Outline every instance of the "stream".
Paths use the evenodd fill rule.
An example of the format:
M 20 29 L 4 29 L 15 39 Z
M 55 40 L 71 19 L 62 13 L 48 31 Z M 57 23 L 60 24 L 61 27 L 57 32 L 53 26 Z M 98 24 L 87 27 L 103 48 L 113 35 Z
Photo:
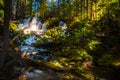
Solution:
M 22 30 L 24 34 L 22 36 L 24 40 L 21 41 L 18 37 L 17 39 L 17 43 L 18 42 L 21 44 L 18 47 L 21 53 L 21 57 L 24 58 L 38 62 L 42 62 L 43 60 L 43 63 L 49 61 L 48 64 L 50 66 L 58 66 L 62 68 L 64 67 L 56 60 L 56 59 L 54 55 L 50 53 L 50 51 L 42 47 L 35 47 L 34 44 L 39 42 L 40 43 L 49 43 L 54 42 L 50 39 L 46 40 L 47 41 L 42 41 L 39 36 L 39 38 L 35 35 L 42 36 L 43 36 L 47 29 L 46 23 L 45 22 L 41 22 L 39 18 L 35 17 L 33 17 L 32 20 L 30 18 L 24 19 L 19 25 L 18 23 L 18 27 L 17 31 Z M 58 76 L 55 75 L 58 74 L 51 69 L 46 69 L 45 67 L 42 71 L 41 69 L 29 66 L 21 68 L 20 67 L 20 71 L 23 73 L 19 76 L 19 80 L 27 79 L 28 80 L 54 80 L 58 79 Z M 65 30 L 67 29 L 67 25 L 63 22 L 61 21 L 59 24 L 59 28 L 60 26 L 63 31 L 61 34 L 61 36 L 65 36 L 65 32 L 66 32 Z M 23 37 L 26 35 L 29 34 L 30 36 L 26 38 Z

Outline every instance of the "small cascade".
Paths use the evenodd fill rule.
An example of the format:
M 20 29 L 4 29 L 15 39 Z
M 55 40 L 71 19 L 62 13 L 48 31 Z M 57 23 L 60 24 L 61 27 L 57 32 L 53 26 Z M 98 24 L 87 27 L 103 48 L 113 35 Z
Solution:
M 43 41 L 40 37 L 43 36 L 47 29 L 46 23 L 45 22 L 41 22 L 41 20 L 39 18 L 35 17 L 31 18 L 33 19 L 28 18 L 24 19 L 19 25 L 18 23 L 18 29 L 16 30 L 20 31 L 18 30 L 22 30 L 24 34 L 20 37 L 24 37 L 26 34 L 30 34 L 30 36 L 26 38 L 22 41 L 17 38 L 17 40 L 20 44 L 19 47 L 20 53 L 21 51 L 21 56 L 22 58 L 26 58 L 32 60 L 40 62 L 43 61 L 51 61 L 53 62 L 48 62 L 46 63 L 50 65 L 47 65 L 53 67 L 55 66 L 56 68 L 60 67 L 58 68 L 63 69 L 63 66 L 56 60 L 55 56 L 51 53 L 50 52 L 50 51 L 42 47 L 35 47 L 34 44 L 36 44 L 38 42 L 42 44 L 45 43 L 51 43 L 52 41 L 52 39 L 48 39 L 45 41 Z M 34 80 L 38 80 L 37 79 L 39 80 L 40 76 L 41 75 L 45 75 L 44 77 L 46 76 L 44 71 L 39 69 L 35 69 L 37 68 L 33 69 L 32 71 L 27 71 L 23 72 L 24 74 L 27 78 L 27 79 L 32 78 L 30 79 L 34 78 L 38 78 Z M 67 23 L 65 23 L 62 21 L 59 22 L 59 27 L 61 28 L 62 32 L 60 36 L 65 36 L 66 34 L 66 29 L 68 28 L 66 24 Z M 39 35 L 39 39 L 37 36 Z
M 68 28 L 66 23 L 62 21 L 59 22 L 59 27 L 60 27 L 62 31 L 61 36 L 65 36 L 67 31 L 66 32 L 67 28 Z
M 53 58 L 55 59 L 53 55 L 49 53 L 51 51 L 47 51 L 49 50 L 42 48 L 44 47 L 34 47 L 33 43 L 34 44 L 38 42 L 41 43 L 51 43 L 52 41 L 51 39 L 47 39 L 46 42 L 42 41 L 40 38 L 36 37 L 36 35 L 43 36 L 47 29 L 46 23 L 45 22 L 41 22 L 41 20 L 39 18 L 35 17 L 33 17 L 32 20 L 29 18 L 24 19 L 19 25 L 18 23 L 18 29 L 16 30 L 23 30 L 24 35 L 23 33 L 22 37 L 23 36 L 27 34 L 30 34 L 30 36 L 22 42 L 18 39 L 17 41 L 20 43 L 21 43 L 19 47 L 20 51 L 21 51 L 21 55 L 22 57 L 26 57 L 34 60 L 50 60 L 48 59 Z M 61 28 L 62 32 L 60 36 L 65 36 L 67 31 L 66 31 L 68 27 L 67 26 L 65 22 L 61 21 L 59 23 L 59 27 Z
M 54 56 L 46 49 L 42 47 L 34 47 L 33 44 L 37 42 L 38 39 L 39 41 L 40 43 L 40 38 L 39 40 L 38 38 L 34 36 L 32 36 L 28 37 L 28 38 L 24 40 L 24 44 L 21 44 L 19 47 L 19 48 L 21 52 L 21 57 L 30 59 L 31 60 L 40 62 L 38 61 L 42 62 L 40 61 L 47 61 L 51 59 L 55 61 L 52 61 L 55 63 L 56 60 Z M 29 80 L 45 80 L 50 78 L 48 77 L 47 76 L 50 75 L 52 79 L 53 78 L 55 78 L 51 76 L 54 76 L 50 74 L 52 73 L 48 73 L 47 72 L 47 71 L 42 70 L 39 68 L 33 67 L 30 69 L 28 68 L 27 70 L 24 66 L 23 68 L 20 68 L 20 70 L 22 73 L 19 77 L 20 80 L 26 79 Z M 43 43 L 42 40 L 41 43 Z M 46 72 L 47 74 L 46 76 Z
M 26 57 L 33 60 L 50 60 L 48 59 L 53 58 L 53 55 L 51 54 L 50 53 L 47 49 L 45 49 L 42 47 L 34 47 L 33 44 L 37 42 L 38 39 L 40 43 L 40 39 L 36 38 L 37 37 L 30 36 L 30 37 L 24 40 L 24 44 L 22 44 L 19 46 L 20 52 L 21 50 L 21 55 L 22 57 Z M 42 40 L 41 43 L 43 43 Z
M 23 30 L 24 34 L 32 34 L 41 35 L 46 32 L 47 29 L 46 24 L 44 21 L 43 23 L 38 19 L 40 18 L 34 17 L 33 18 L 30 22 L 30 18 L 26 19 L 23 20 L 22 23 L 18 24 L 18 29 L 16 30 Z

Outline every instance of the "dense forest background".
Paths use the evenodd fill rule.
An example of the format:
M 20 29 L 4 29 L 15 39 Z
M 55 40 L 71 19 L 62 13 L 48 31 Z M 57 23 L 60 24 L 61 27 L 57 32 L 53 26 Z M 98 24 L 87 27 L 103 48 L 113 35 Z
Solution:
M 0 79 L 3 80 L 13 80 L 13 79 L 17 80 L 40 80 L 38 79 L 47 80 L 55 80 L 56 76 L 61 74 L 61 76 L 58 76 L 57 79 L 64 80 L 119 80 L 120 78 L 120 22 L 120 0 L 0 0 L 0 70 Z M 32 17 L 36 16 L 41 19 L 41 21 L 45 22 L 47 26 L 47 30 L 45 34 L 49 35 L 48 37 L 44 37 L 43 40 L 49 38 L 53 40 L 53 43 L 47 44 L 42 44 L 39 42 L 36 43 L 35 46 L 41 46 L 47 48 L 55 57 L 58 62 L 63 66 L 62 68 L 58 66 L 49 63 L 53 60 L 45 61 L 40 62 L 21 57 L 20 52 L 18 46 L 21 43 L 17 43 L 15 39 L 19 36 L 22 40 L 25 38 L 21 38 L 22 34 L 18 35 L 23 31 L 16 31 L 18 25 L 23 19 L 28 18 L 34 18 Z M 48 75 L 43 76 L 47 78 L 50 73 L 49 73 L 48 69 L 53 71 L 57 74 L 52 75 L 53 79 L 43 79 L 40 77 L 37 79 L 24 79 L 24 77 L 21 79 L 20 74 L 21 76 L 22 72 L 18 73 L 17 69 L 19 68 L 25 67 L 27 66 L 26 72 L 34 68 L 35 67 L 45 70 Z M 58 27 L 60 21 L 62 21 L 66 23 L 68 27 L 66 31 L 66 36 L 60 36 L 61 31 Z M 34 5 L 38 5 L 38 9 L 34 6 L 33 2 L 36 1 L 39 2 Z M 25 37 L 31 36 L 29 35 L 25 35 Z

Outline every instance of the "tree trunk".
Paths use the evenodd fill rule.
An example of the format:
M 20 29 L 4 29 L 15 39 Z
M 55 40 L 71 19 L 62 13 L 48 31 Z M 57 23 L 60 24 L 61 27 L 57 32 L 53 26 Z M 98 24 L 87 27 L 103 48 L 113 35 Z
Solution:
M 120 6 L 120 0 L 119 1 L 119 8 Z
M 87 1 L 83 0 L 83 17 L 85 20 L 86 16 L 86 2 Z
M 93 11 L 92 7 L 93 5 L 92 0 L 90 0 L 90 19 L 93 20 L 93 12 L 92 9 Z
M 12 0 L 4 0 L 4 32 L 3 36 L 4 34 L 3 41 L 3 53 L 1 57 L 0 68 L 1 69 L 4 67 L 6 58 L 8 53 L 9 43 L 9 39 L 8 41 L 9 37 L 9 25 L 11 13 L 11 8 Z
M 97 2 L 95 2 L 95 20 L 97 20 Z
M 57 17 L 58 15 L 59 17 L 60 11 L 59 12 L 60 7 L 60 0 L 58 0 L 58 6 L 56 10 Z
M 34 1 L 30 0 L 30 16 L 32 16 L 32 2 Z
M 86 14 L 87 20 L 88 18 L 88 0 L 86 0 L 86 10 L 87 8 Z
M 19 7 L 19 0 L 17 0 L 16 11 L 16 19 L 18 19 L 18 15 Z
M 80 16 L 82 20 L 82 0 L 80 0 Z
M 24 17 L 26 17 L 26 13 L 27 9 L 26 10 L 27 4 L 27 0 L 25 0 L 24 5 L 24 9 L 25 13 L 24 11 Z

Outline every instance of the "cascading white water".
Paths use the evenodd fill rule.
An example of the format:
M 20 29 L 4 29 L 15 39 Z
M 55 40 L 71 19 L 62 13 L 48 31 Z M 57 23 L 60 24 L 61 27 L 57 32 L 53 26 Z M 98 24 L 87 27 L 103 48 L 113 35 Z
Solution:
M 34 17 L 33 18 L 30 22 L 30 18 L 26 19 L 23 20 L 23 23 L 21 23 L 18 25 L 18 29 L 16 30 L 23 30 L 24 34 L 31 34 L 31 36 L 24 40 L 24 44 L 21 44 L 19 47 L 19 48 L 22 53 L 22 57 L 27 57 L 31 59 L 35 59 L 39 60 L 40 59 L 47 60 L 53 57 L 52 54 L 48 55 L 47 55 L 43 53 L 44 54 L 39 54 L 39 52 L 45 52 L 49 51 L 41 47 L 39 48 L 34 47 L 34 46 L 32 45 L 38 41 L 42 43 L 44 42 L 38 38 L 34 35 L 34 34 L 39 35 L 41 36 L 42 35 L 45 33 L 47 29 L 46 24 L 47 23 L 43 23 L 38 19 L 40 18 Z M 33 34 L 31 33 L 35 33 Z
M 22 44 L 19 46 L 20 51 L 24 54 L 21 56 L 29 56 L 29 58 L 31 57 L 29 55 L 33 55 L 38 53 L 41 52 L 48 51 L 46 49 L 42 48 L 36 48 L 32 45 L 38 41 L 42 43 L 44 42 L 39 38 L 38 39 L 34 34 L 39 35 L 41 36 L 44 35 L 44 34 L 46 31 L 47 30 L 46 23 L 42 23 L 39 19 L 40 18 L 34 17 L 33 18 L 31 21 L 30 18 L 22 20 L 24 21 L 18 25 L 18 29 L 16 30 L 23 30 L 24 34 L 31 34 L 31 36 L 24 40 L 24 44 L 20 43 Z M 59 27 L 61 27 L 62 32 L 60 36 L 65 36 L 66 34 L 66 29 L 68 28 L 65 22 L 61 21 L 59 23 Z M 48 54 L 48 56 L 45 55 L 40 55 L 42 54 L 36 56 L 39 57 L 37 56 L 41 57 L 42 56 L 43 60 L 48 60 L 50 58 Z M 48 41 L 49 42 L 52 42 L 50 41 L 49 40 L 48 38 Z M 31 33 L 35 33 L 33 34 Z M 32 57 L 34 56 L 31 56 Z
M 21 46 L 20 44 L 19 48 L 21 52 L 21 57 L 26 57 L 32 60 L 37 60 L 35 61 L 44 60 L 46 61 L 50 59 L 55 60 L 52 62 L 56 65 L 61 65 L 59 66 L 63 67 L 55 58 L 48 50 L 42 47 L 35 47 L 32 45 L 38 41 L 41 43 L 44 43 L 41 39 L 36 37 L 35 35 L 39 35 L 40 36 L 44 35 L 44 34 L 46 31 L 47 30 L 46 23 L 42 23 L 37 17 L 33 17 L 33 18 L 31 21 L 30 18 L 22 20 L 24 21 L 18 25 L 18 29 L 16 30 L 23 30 L 25 36 L 25 34 L 31 34 L 31 36 L 30 36 L 22 42 L 24 42 L 24 45 L 21 41 Z M 36 76 L 38 77 L 40 76 L 37 76 L 42 74 L 43 76 L 44 72 L 43 71 L 38 69 L 33 69 L 35 70 L 31 72 L 27 71 L 25 74 L 25 76 L 27 76 L 29 78 L 36 78 Z M 60 26 L 62 31 L 61 36 L 65 36 L 66 30 L 68 28 L 66 24 L 67 23 L 65 23 L 62 21 L 59 22 L 59 28 Z M 48 39 L 47 41 L 48 43 L 52 41 Z M 43 52 L 47 52 L 47 54 L 45 53 Z M 39 78 L 37 79 L 39 80 Z M 33 33 L 35 34 L 32 34 Z
M 60 26 L 62 31 L 61 36 L 65 36 L 66 34 L 66 29 L 68 28 L 65 22 L 61 21 L 59 23 L 59 28 Z
M 24 30 L 24 34 L 29 34 L 33 33 L 39 35 L 41 35 L 46 32 L 47 29 L 45 21 L 43 24 L 37 17 L 33 17 L 32 21 L 30 23 L 30 18 L 26 19 L 24 19 L 22 23 L 18 24 L 18 29 L 16 30 Z

